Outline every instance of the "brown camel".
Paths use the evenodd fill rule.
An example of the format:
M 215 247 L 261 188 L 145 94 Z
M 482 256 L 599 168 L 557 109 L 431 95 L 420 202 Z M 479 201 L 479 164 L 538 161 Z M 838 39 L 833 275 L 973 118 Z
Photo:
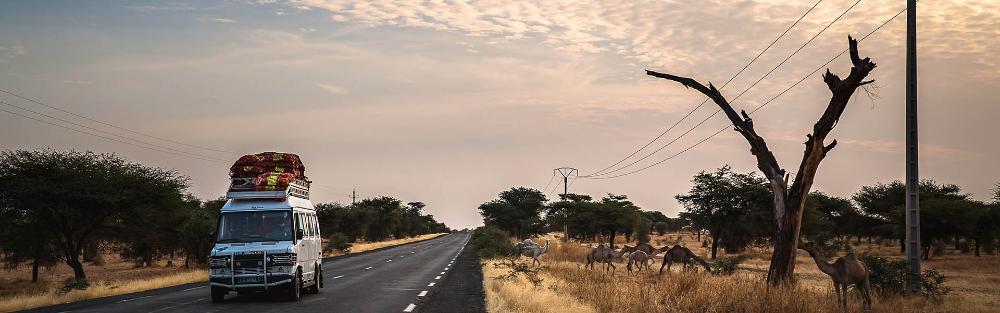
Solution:
M 838 301 L 846 310 L 847 304 L 847 290 L 849 285 L 854 285 L 858 291 L 860 293 L 866 309 L 871 309 L 871 303 L 869 273 L 867 267 L 853 253 L 849 253 L 843 257 L 837 258 L 833 263 L 829 263 L 817 252 L 817 248 L 813 242 L 808 242 L 804 243 L 799 243 L 798 248 L 807 251 L 814 260 L 820 270 L 831 277 L 838 297 Z
M 605 271 L 608 271 L 610 266 L 611 274 L 614 274 L 615 268 L 613 261 L 622 261 L 622 253 L 616 253 L 611 249 L 602 244 L 597 247 L 592 249 L 591 249 L 587 255 L 587 260 L 585 267 L 593 268 L 594 263 L 604 263 Z
M 632 272 L 632 265 L 635 264 L 637 268 L 637 272 L 641 271 L 644 267 L 648 270 L 650 270 L 650 261 L 654 258 L 656 254 L 662 252 L 656 249 L 653 254 L 648 254 L 641 250 L 637 250 L 630 255 L 628 260 L 627 267 L 629 274 L 633 273 Z
M 642 251 L 649 255 L 653 255 L 658 250 L 648 243 L 638 243 L 635 247 L 624 245 L 620 251 L 621 254 L 624 255 L 627 253 L 631 253 L 637 251 Z
M 692 251 L 685 247 L 678 245 L 676 245 L 668 249 L 665 247 L 661 248 L 660 251 L 667 251 L 664 255 L 659 274 L 662 274 L 663 268 L 667 267 L 668 273 L 673 262 L 680 262 L 683 264 L 682 268 L 686 270 L 689 264 L 693 261 L 703 266 L 706 271 L 711 271 L 707 262 L 703 259 L 695 255 Z

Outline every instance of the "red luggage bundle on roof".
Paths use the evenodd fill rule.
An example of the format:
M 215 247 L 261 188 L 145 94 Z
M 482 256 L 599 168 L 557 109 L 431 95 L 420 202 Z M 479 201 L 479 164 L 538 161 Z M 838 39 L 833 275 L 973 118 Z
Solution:
M 277 174 L 281 173 L 290 175 L 294 179 L 306 179 L 304 172 L 305 169 L 298 155 L 289 153 L 267 152 L 248 155 L 243 156 L 235 162 L 231 168 L 230 176 L 234 178 L 243 177 L 241 178 L 258 177 L 267 174 Z

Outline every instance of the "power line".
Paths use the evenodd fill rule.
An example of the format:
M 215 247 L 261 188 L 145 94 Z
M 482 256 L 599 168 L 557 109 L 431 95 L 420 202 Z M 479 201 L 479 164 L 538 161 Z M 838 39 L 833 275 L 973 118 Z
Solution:
M 227 163 L 227 162 L 211 159 L 206 159 L 173 152 L 168 150 L 162 150 L 155 148 L 137 144 L 108 137 L 73 128 L 59 124 L 36 118 L 0 108 L 0 111 L 2 111 L 18 117 L 24 118 L 73 131 L 112 141 L 134 146 L 155 151 L 191 158 L 206 161 L 220 163 Z
M 160 137 L 137 131 L 92 118 L 79 114 L 51 105 L 50 105 L 38 100 L 17 94 L 8 90 L 0 89 L 0 92 L 43 106 L 83 119 L 110 127 L 146 137 L 181 145 L 201 149 L 217 152 L 233 154 L 239 154 L 236 152 L 212 148 L 196 145 L 186 143 L 166 138 Z
M 622 174 L 612 176 L 600 177 L 585 177 L 593 179 L 611 179 L 630 175 L 656 166 L 672 159 L 686 152 L 716 136 L 732 126 L 730 124 L 725 126 L 709 136 L 682 150 L 666 158 L 636 170 Z M 797 86 L 805 80 L 828 65 L 848 51 L 850 49 L 845 49 L 829 60 L 796 82 L 748 113 L 751 115 Z M 858 40 L 859 43 L 863 41 L 882 28 L 901 14 L 907 10 L 904 8 L 867 34 Z
M 734 97 L 730 102 L 734 102 L 740 98 L 779 68 L 817 38 L 839 20 L 863 0 L 858 0 L 836 18 L 789 55 L 765 74 Z M 621 171 L 644 160 L 661 151 L 679 140 L 697 128 L 722 111 L 720 107 L 710 115 L 671 141 L 652 152 L 622 167 L 604 173 L 600 175 L 595 175 L 583 176 L 586 178 L 599 178 L 595 176 L 602 176 Z
M 681 118 L 653 139 L 624 158 L 605 168 L 593 173 L 583 176 L 586 177 L 604 175 L 604 171 L 616 166 L 639 153 L 641 151 L 648 147 L 685 120 L 710 100 L 707 98 L 698 105 L 687 113 Z M 764 49 L 753 58 L 742 68 L 725 82 L 720 88 L 720 90 L 725 88 L 731 82 L 742 73 L 782 38 L 824 0 L 819 0 L 796 20 L 796 21 L 787 28 Z
M 182 154 L 193 156 L 204 159 L 209 159 L 221 162 L 226 162 L 226 160 L 221 159 L 210 156 L 193 153 L 164 146 L 128 137 L 105 131 L 92 127 L 57 117 L 16 105 L 0 100 L 2 104 L 16 108 L 55 120 L 70 124 L 79 127 L 105 134 L 121 138 L 121 139 L 128 140 L 139 143 Z
M 544 188 L 542 188 L 543 193 L 546 193 L 548 190 L 551 184 L 554 180 L 556 175 L 554 171 L 552 174 L 552 176 L 550 176 L 550 180 L 547 183 Z

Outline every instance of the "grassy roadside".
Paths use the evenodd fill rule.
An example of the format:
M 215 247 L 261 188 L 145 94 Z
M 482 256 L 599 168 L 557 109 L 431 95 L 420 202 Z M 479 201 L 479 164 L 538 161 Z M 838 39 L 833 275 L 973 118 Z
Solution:
M 90 276 L 92 280 L 91 286 L 84 290 L 73 290 L 69 292 L 63 292 L 57 284 L 50 283 L 41 288 L 33 286 L 22 279 L 17 279 L 1 283 L 5 289 L 18 288 L 24 288 L 22 292 L 10 291 L 0 298 L 0 312 L 10 312 L 104 297 L 120 295 L 192 283 L 207 281 L 208 271 L 202 269 L 190 270 L 180 269 L 170 270 L 160 267 L 137 269 L 129 268 L 127 264 L 116 263 L 107 266 L 110 270 L 104 271 L 94 270 Z M 445 235 L 445 232 L 395 240 L 355 244 L 349 253 L 340 253 L 325 255 L 323 257 L 360 253 L 367 251 L 436 238 Z M 96 277 L 109 277 L 106 279 L 93 279 Z M 122 272 L 133 272 L 126 275 Z M 51 277 L 62 277 L 54 275 Z M 15 274 L 24 274 L 19 272 Z
M 676 268 L 662 276 L 657 276 L 658 260 L 652 271 L 629 275 L 623 263 L 616 263 L 617 270 L 613 276 L 599 269 L 589 270 L 583 268 L 583 261 L 588 248 L 575 243 L 564 245 L 552 239 L 550 251 L 541 258 L 543 264 L 538 271 L 538 277 L 542 279 L 541 285 L 535 287 L 522 273 L 515 278 L 500 278 L 511 273 L 507 268 L 495 268 L 496 260 L 484 260 L 483 267 L 488 312 L 769 312 L 846 312 L 838 306 L 828 277 L 819 272 L 812 260 L 801 256 L 796 267 L 797 283 L 793 286 L 769 289 L 764 282 L 766 260 L 756 255 L 732 276 L 718 276 L 700 272 L 683 272 Z M 925 266 L 947 272 L 950 278 L 948 284 L 957 290 L 935 302 L 919 297 L 873 297 L 873 312 L 994 312 L 1000 307 L 999 274 L 985 268 L 995 269 L 1000 259 L 994 256 L 977 258 L 967 255 L 952 255 L 929 262 Z M 852 289 L 847 312 L 865 312 Z M 707 252 L 697 241 L 685 242 L 696 254 L 703 255 Z

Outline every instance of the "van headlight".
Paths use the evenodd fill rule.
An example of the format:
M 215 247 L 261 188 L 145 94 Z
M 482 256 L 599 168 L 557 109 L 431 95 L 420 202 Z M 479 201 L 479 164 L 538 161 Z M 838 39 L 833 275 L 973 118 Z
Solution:
M 210 268 L 226 268 L 230 267 L 231 261 L 230 257 L 228 256 L 214 256 L 210 258 L 209 267 Z
M 290 253 L 285 253 L 281 254 L 269 254 L 266 261 L 268 266 L 293 265 L 297 260 L 296 254 Z

